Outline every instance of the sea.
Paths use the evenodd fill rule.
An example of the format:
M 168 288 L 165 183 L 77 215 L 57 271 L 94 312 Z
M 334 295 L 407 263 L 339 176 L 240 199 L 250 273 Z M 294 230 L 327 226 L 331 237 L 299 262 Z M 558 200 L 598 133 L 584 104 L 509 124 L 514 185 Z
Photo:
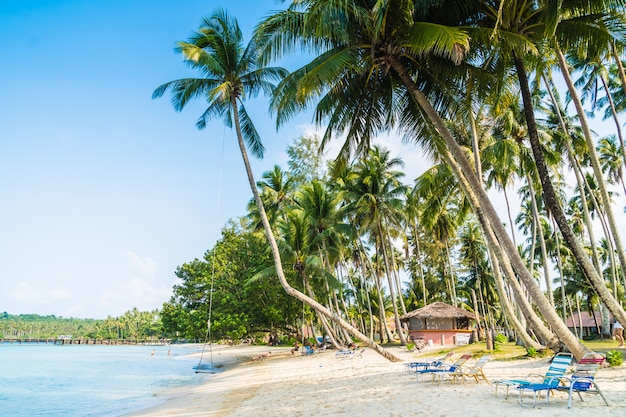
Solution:
M 196 373 L 194 367 L 199 361 L 196 352 L 200 353 L 203 346 L 193 345 L 147 346 L 135 345 L 60 345 L 36 343 L 13 344 L 3 343 L 0 347 L 0 416 L 23 417 L 46 416 L 83 417 L 120 416 L 159 404 L 186 387 L 201 384 L 211 377 L 211 373 Z

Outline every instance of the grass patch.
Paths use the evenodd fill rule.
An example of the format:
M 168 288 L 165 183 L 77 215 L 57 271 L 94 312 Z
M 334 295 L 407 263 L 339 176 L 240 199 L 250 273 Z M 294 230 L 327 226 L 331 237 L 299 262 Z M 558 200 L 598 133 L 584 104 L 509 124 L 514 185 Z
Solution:
M 493 360 L 500 361 L 526 359 L 529 359 L 525 348 L 517 345 L 513 342 L 498 343 L 497 349 L 492 350 L 490 351 L 486 349 L 486 345 L 483 341 L 471 344 L 446 348 L 446 347 L 436 351 L 421 352 L 414 356 L 419 357 L 423 357 L 442 356 L 451 351 L 459 355 L 469 353 L 474 359 L 484 355 L 491 355 Z M 539 353 L 538 357 L 544 357 L 552 354 L 551 351 L 547 352 L 543 351 Z

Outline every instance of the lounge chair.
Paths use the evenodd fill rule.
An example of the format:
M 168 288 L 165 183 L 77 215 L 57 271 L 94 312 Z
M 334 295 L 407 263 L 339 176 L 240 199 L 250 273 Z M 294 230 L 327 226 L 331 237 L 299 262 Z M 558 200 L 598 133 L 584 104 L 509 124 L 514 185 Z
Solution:
M 505 400 L 508 398 L 509 390 L 510 386 L 516 388 L 520 386 L 530 385 L 539 381 L 548 382 L 552 379 L 563 377 L 572 360 L 572 355 L 569 353 L 559 353 L 554 356 L 548 369 L 545 375 L 533 374 L 529 374 L 523 379 L 510 379 L 493 381 L 496 388 L 495 393 L 497 398 L 499 385 L 503 385 L 506 386 Z
M 365 348 L 364 348 L 359 351 L 355 349 L 348 349 L 340 350 L 335 353 L 335 357 L 341 359 L 353 359 L 357 357 L 362 357 L 362 355 L 365 350 Z
M 306 345 L 303 347 L 306 348 L 302 351 L 302 355 L 311 355 L 315 354 L 315 350 L 310 346 Z
M 405 363 L 405 370 L 410 371 L 416 371 L 422 369 L 435 368 L 440 367 L 444 365 L 446 361 L 450 360 L 454 353 L 450 352 L 444 356 L 440 358 L 429 360 L 424 361 L 414 362 Z
M 474 378 L 477 383 L 479 383 L 481 379 L 485 380 L 489 385 L 490 383 L 483 371 L 483 368 L 487 362 L 492 358 L 488 355 L 484 355 L 476 361 L 476 362 L 472 367 L 468 367 L 462 366 L 456 370 L 452 372 L 442 372 L 434 375 L 438 376 L 439 382 L 442 382 L 445 376 L 450 376 L 453 382 L 460 378 L 464 383 L 467 377 Z
M 596 382 L 595 377 L 597 372 L 603 363 L 605 359 L 603 355 L 596 353 L 588 353 L 578 363 L 572 375 L 562 378 L 564 385 L 557 387 L 557 390 L 568 392 L 568 408 L 571 408 L 573 393 L 576 392 L 581 400 L 584 401 L 582 397 L 581 393 L 598 394 L 603 400 L 606 405 L 610 406 Z
M 524 385 L 520 385 L 517 387 L 519 394 L 518 401 L 520 406 L 525 407 L 535 407 L 537 404 L 537 397 L 542 391 L 546 391 L 546 404 L 550 402 L 550 393 L 558 389 L 563 385 L 565 370 L 560 376 L 557 371 L 555 375 L 546 375 L 542 383 L 535 383 Z M 533 393 L 533 403 L 524 403 L 524 393 L 528 391 Z
M 471 357 L 470 353 L 463 355 L 450 365 L 443 365 L 438 367 L 418 370 L 416 372 L 418 382 L 420 375 L 429 374 L 433 376 L 433 382 L 439 373 L 445 373 L 449 375 L 460 371 L 460 367 L 464 365 Z

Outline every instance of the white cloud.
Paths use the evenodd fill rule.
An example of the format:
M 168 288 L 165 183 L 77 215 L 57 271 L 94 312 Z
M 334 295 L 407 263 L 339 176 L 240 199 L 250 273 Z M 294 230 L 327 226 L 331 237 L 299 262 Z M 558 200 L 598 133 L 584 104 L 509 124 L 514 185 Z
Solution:
M 135 253 L 131 251 L 126 251 L 121 254 L 125 257 L 130 260 L 132 266 L 136 268 L 143 274 L 151 277 L 155 276 L 157 271 L 158 263 L 152 259 L 148 257 L 142 258 Z

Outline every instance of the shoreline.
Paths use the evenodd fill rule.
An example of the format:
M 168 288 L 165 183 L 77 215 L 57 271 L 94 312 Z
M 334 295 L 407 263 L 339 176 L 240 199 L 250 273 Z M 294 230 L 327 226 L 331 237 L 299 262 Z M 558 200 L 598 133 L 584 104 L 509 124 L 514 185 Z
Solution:
M 405 371 L 404 363 L 416 360 L 405 348 L 395 347 L 387 349 L 406 362 L 392 363 L 368 348 L 361 357 L 338 359 L 332 350 L 305 356 L 300 354 L 290 355 L 290 347 L 243 346 L 225 347 L 213 351 L 215 364 L 220 365 L 219 359 L 224 359 L 221 370 L 197 386 L 185 387 L 164 400 L 161 404 L 124 415 L 130 417 L 202 416 L 213 417 L 248 417 L 252 415 L 334 416 L 351 415 L 404 417 L 423 413 L 440 417 L 499 415 L 513 414 L 537 417 L 602 415 L 607 416 L 626 416 L 626 366 L 598 370 L 597 381 L 611 406 L 606 406 L 600 397 L 595 395 L 583 395 L 584 402 L 575 396 L 572 409 L 567 409 L 567 395 L 561 392 L 551 395 L 549 404 L 545 404 L 543 397 L 533 409 L 519 407 L 517 390 L 512 389 L 507 400 L 503 396 L 504 387 L 500 386 L 498 398 L 495 394 L 495 385 L 471 380 L 463 384 L 446 382 L 439 385 L 426 381 L 417 382 L 414 374 Z M 489 380 L 523 378 L 531 373 L 544 374 L 549 365 L 548 358 L 489 361 L 483 369 Z M 433 347 L 424 356 L 437 357 L 441 347 Z M 267 359 L 254 361 L 253 358 L 267 352 L 272 352 Z

